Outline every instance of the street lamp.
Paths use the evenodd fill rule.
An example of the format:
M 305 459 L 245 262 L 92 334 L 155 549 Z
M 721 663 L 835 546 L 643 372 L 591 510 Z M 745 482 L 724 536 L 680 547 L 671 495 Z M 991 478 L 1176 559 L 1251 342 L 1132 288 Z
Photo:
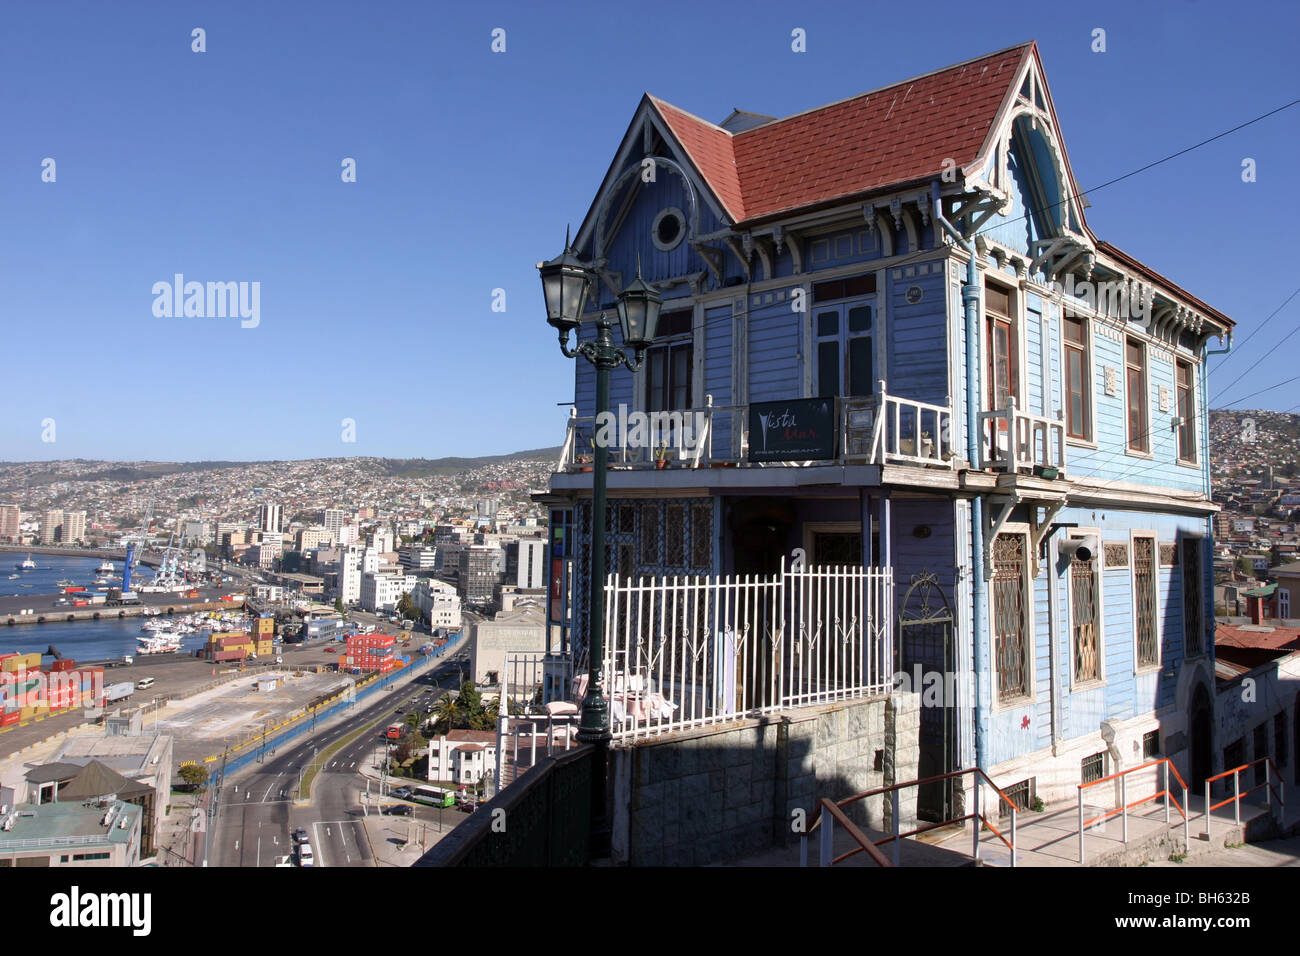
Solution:
M 549 324 L 557 329 L 561 351 L 567 358 L 583 357 L 596 368 L 596 420 L 610 409 L 610 371 L 623 366 L 634 372 L 640 368 L 645 349 L 653 343 L 662 302 L 662 296 L 641 278 L 639 259 L 636 279 L 619 294 L 617 309 L 624 345 L 633 351 L 632 356 L 613 346 L 613 323 L 603 310 L 596 321 L 596 339 L 569 347 L 569 336 L 578 330 L 591 285 L 598 281 L 596 274 L 578 259 L 566 233 L 565 249 L 559 257 L 539 265 Z M 594 441 L 590 587 L 588 632 L 589 669 L 587 693 L 582 704 L 578 740 L 595 748 L 592 776 L 592 856 L 605 856 L 609 831 L 605 816 L 608 743 L 611 737 L 608 702 L 603 687 L 604 604 L 607 446 L 602 442 Z

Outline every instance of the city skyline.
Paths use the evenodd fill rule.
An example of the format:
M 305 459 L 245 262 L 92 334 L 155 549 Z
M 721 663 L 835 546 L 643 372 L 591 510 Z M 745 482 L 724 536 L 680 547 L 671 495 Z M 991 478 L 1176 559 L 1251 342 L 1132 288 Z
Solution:
M 1296 111 L 1288 109 L 1129 178 L 1113 181 L 1285 105 L 1295 84 L 1282 30 L 1262 35 L 1245 19 L 1204 9 L 1089 8 L 1086 17 L 1053 10 L 1031 26 L 976 22 L 924 45 L 868 42 L 906 33 L 907 11 L 849 12 L 763 5 L 728 29 L 758 69 L 709 74 L 686 68 L 707 55 L 705 36 L 678 38 L 670 14 L 627 28 L 593 16 L 550 20 L 540 10 L 506 7 L 444 21 L 435 10 L 400 4 L 390 20 L 356 23 L 351 7 L 323 3 L 306 21 L 278 11 L 178 10 L 147 4 L 124 14 L 82 5 L 54 31 L 41 7 L 10 8 L 2 47 L 15 91 L 12 148 L 0 161 L 0 173 L 10 184 L 10 229 L 3 250 L 15 277 L 0 295 L 15 364 L 0 434 L 0 460 L 241 461 L 499 454 L 560 444 L 572 390 L 571 367 L 555 352 L 533 264 L 560 251 L 557 223 L 578 221 L 644 91 L 717 123 L 733 108 L 786 116 L 1036 37 L 1043 54 L 1074 166 L 1097 230 L 1239 322 L 1238 351 L 1211 365 L 1210 404 L 1288 410 L 1300 390 L 1273 386 L 1289 378 L 1286 354 L 1273 346 L 1295 323 L 1280 227 L 1298 201 L 1267 185 L 1288 162 Z M 187 282 L 199 282 L 225 316 L 167 317 L 160 298 L 182 307 Z M 1201 229 L 1217 216 L 1256 241 L 1204 248 Z M 57 378 L 37 357 L 53 335 L 66 342 Z M 805 33 L 806 53 L 791 49 L 795 30 Z M 1243 345 L 1281 305 L 1269 328 Z

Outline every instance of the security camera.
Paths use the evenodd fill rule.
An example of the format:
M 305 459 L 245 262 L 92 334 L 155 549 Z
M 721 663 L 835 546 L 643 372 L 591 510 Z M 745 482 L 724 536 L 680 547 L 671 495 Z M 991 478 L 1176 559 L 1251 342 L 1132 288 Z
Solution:
M 1096 555 L 1098 548 L 1098 543 L 1095 537 L 1090 536 L 1061 539 L 1058 544 L 1059 552 L 1063 557 L 1085 561 L 1089 561 Z

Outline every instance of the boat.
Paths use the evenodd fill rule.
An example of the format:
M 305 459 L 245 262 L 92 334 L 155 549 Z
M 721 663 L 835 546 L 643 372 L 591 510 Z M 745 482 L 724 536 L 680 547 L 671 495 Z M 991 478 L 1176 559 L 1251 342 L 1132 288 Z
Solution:
M 166 631 L 160 631 L 151 636 L 141 636 L 137 638 L 137 653 L 143 655 L 179 652 L 182 648 L 182 640 L 180 636 Z
M 17 574 L 12 574 L 8 576 L 9 581 L 10 580 L 18 579 L 19 575 Z
M 111 561 L 106 560 L 99 565 L 96 569 L 97 574 L 110 574 L 114 572 L 115 568 Z
M 75 582 L 69 579 L 61 579 L 55 582 L 56 586 L 61 588 L 75 586 Z
M 25 560 L 15 566 L 20 571 L 37 569 L 37 566 L 29 553 Z

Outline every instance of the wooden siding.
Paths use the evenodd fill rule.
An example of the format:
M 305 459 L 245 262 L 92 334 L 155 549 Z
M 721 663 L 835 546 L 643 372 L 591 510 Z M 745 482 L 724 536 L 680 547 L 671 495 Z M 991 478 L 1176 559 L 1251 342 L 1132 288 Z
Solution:
M 1098 734 L 1101 720 L 1126 720 L 1172 706 L 1175 701 L 1176 675 L 1184 660 L 1181 567 L 1159 567 L 1157 583 L 1161 657 L 1161 669 L 1136 674 L 1131 568 L 1102 570 L 1102 649 L 1104 660 L 1104 683 L 1089 683 L 1074 691 L 1071 686 L 1072 641 L 1067 577 L 1063 574 L 1057 578 L 1058 619 L 1057 624 L 1060 733 L 1064 740 Z M 1041 569 L 1033 588 L 1035 698 L 1032 702 L 991 713 L 989 762 L 996 764 L 1050 746 L 1051 698 L 1048 635 L 1048 587 L 1045 569 Z M 1055 520 L 1102 529 L 1102 541 L 1130 543 L 1129 530 L 1155 530 L 1159 544 L 1175 544 L 1182 535 L 1204 533 L 1204 523 L 1193 517 L 1115 511 L 1097 512 L 1066 508 Z M 1031 718 L 1028 728 L 1023 726 L 1024 716 Z
M 650 282 L 687 275 L 706 269 L 706 265 L 690 245 L 689 236 L 670 251 L 660 251 L 652 240 L 652 228 L 659 213 L 670 206 L 681 210 L 689 222 L 690 206 L 682 179 L 675 173 L 663 167 L 657 169 L 655 183 L 643 183 L 638 176 L 624 186 L 607 220 L 606 253 L 609 270 L 622 273 L 625 284 L 635 276 L 639 254 L 643 277 Z M 720 224 L 702 196 L 698 196 L 700 216 L 699 231 L 704 234 L 718 230 Z M 612 306 L 616 294 L 602 285 L 600 303 Z M 632 202 L 620 222 L 618 217 L 628 196 Z
M 803 396 L 802 364 L 797 357 L 802 353 L 801 338 L 803 321 L 807 313 L 797 313 L 792 310 L 789 288 L 750 295 L 748 315 L 748 374 L 749 402 L 780 401 Z
M 704 372 L 705 394 L 712 394 L 715 407 L 734 404 L 733 373 L 733 329 L 732 304 L 727 304 L 705 309 Z M 732 443 L 732 415 L 715 415 L 713 421 L 712 447 L 716 456 L 730 454 Z
M 948 398 L 947 303 L 945 293 L 944 260 L 937 260 L 887 270 L 886 314 L 881 325 L 887 336 L 887 364 L 884 376 L 889 394 L 936 404 L 944 404 Z M 913 287 L 921 289 L 920 302 L 908 304 L 907 291 Z

